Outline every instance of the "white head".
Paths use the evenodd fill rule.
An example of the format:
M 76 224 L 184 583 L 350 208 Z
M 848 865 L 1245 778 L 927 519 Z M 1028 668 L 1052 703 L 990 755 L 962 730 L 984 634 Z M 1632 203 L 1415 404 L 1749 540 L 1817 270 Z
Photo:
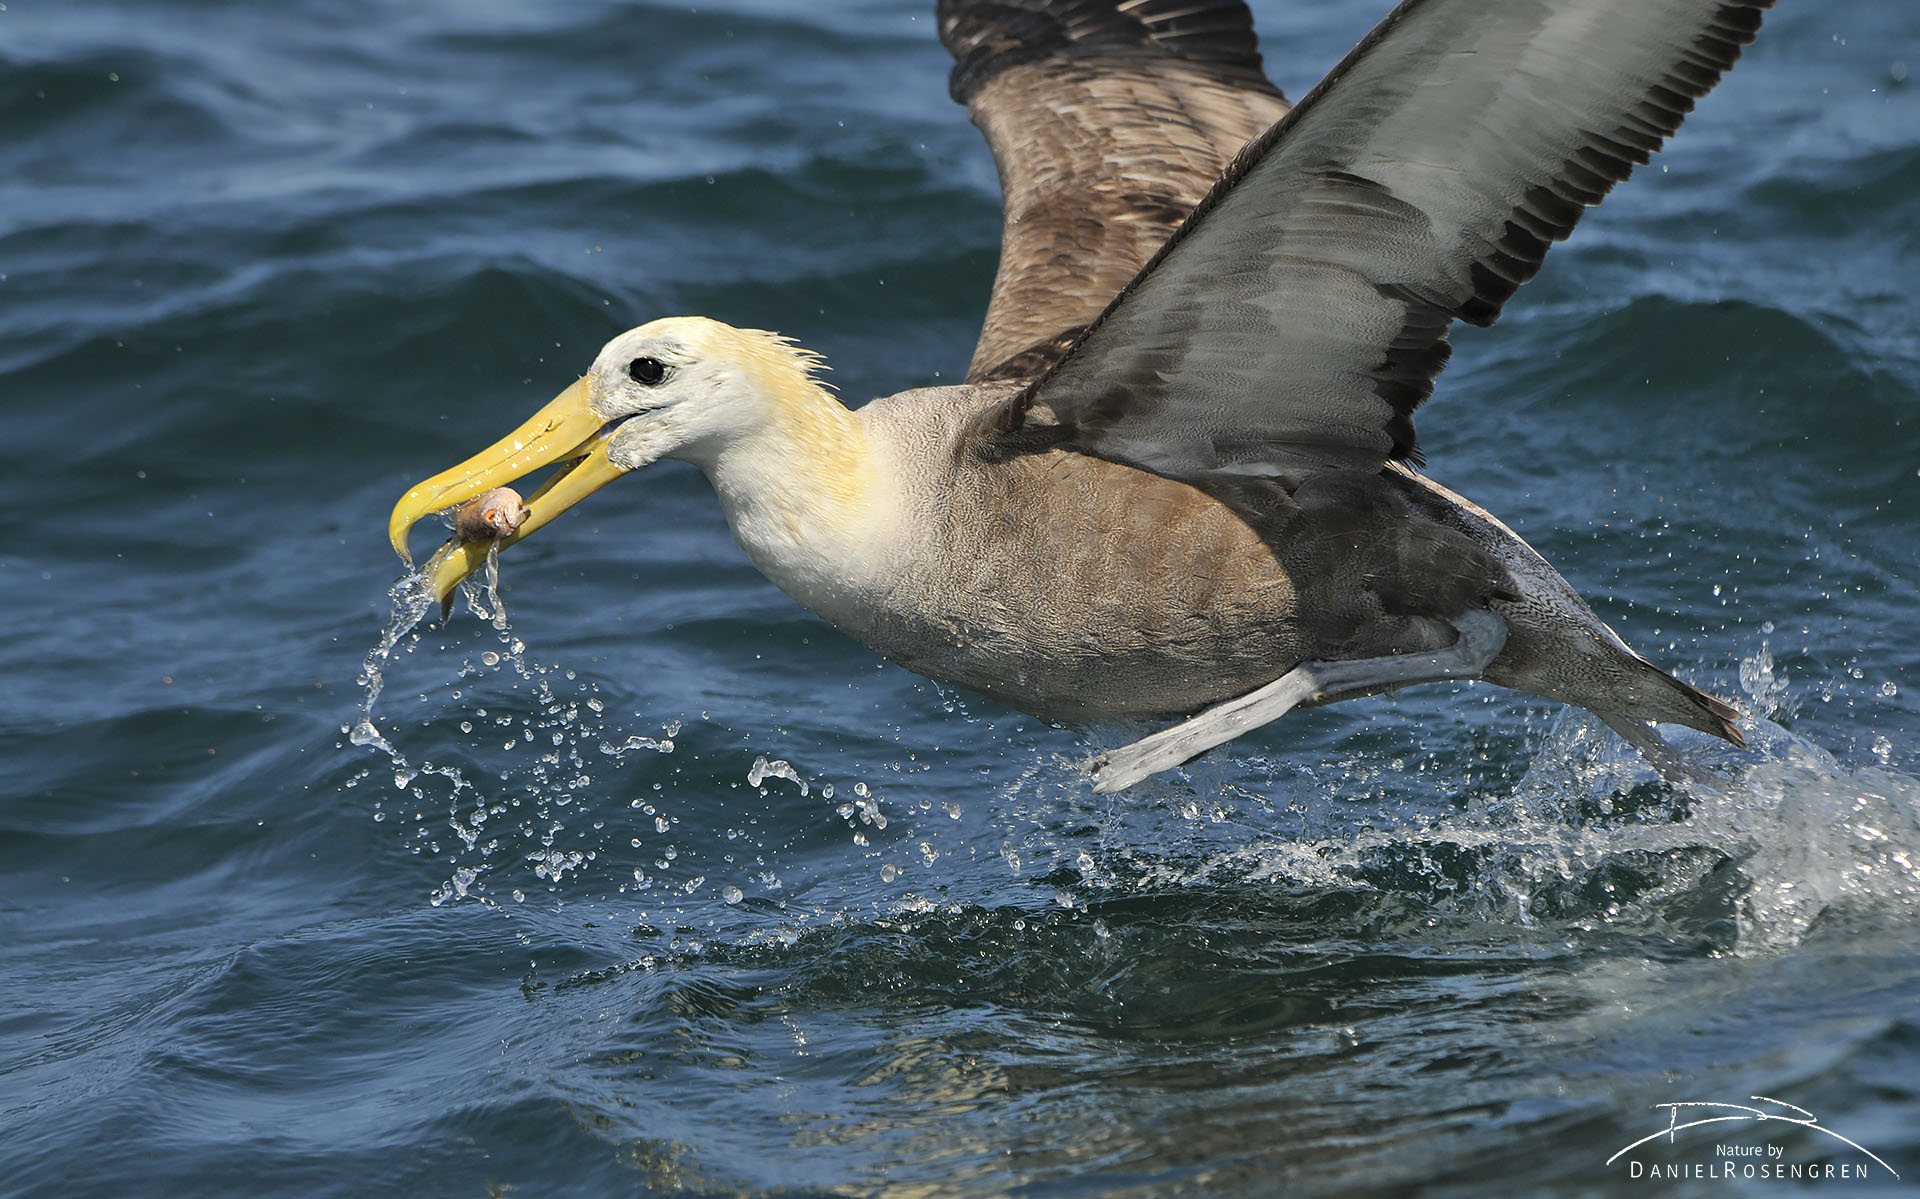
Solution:
M 813 376 L 822 364 L 818 356 L 773 333 L 735 328 L 700 316 L 659 319 L 614 337 L 599 353 L 584 380 L 591 407 L 610 427 L 607 456 L 621 470 L 633 470 L 664 457 L 681 458 L 709 468 L 736 443 L 768 432 L 780 438 L 798 435 L 819 407 L 824 392 Z

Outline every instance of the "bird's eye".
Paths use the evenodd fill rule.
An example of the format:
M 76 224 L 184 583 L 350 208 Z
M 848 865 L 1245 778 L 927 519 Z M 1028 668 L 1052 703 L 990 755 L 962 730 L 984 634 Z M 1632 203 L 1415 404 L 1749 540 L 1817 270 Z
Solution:
M 646 386 L 656 386 L 666 378 L 667 368 L 661 361 L 652 357 L 640 357 L 632 360 L 629 365 L 629 375 L 634 381 Z

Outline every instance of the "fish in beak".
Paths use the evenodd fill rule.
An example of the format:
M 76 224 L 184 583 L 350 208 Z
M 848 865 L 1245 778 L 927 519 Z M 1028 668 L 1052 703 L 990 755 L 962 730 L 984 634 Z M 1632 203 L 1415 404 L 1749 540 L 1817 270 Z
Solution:
M 592 409 L 587 378 L 580 379 L 505 438 L 475 456 L 410 488 L 395 507 L 390 519 L 390 540 L 398 556 L 412 566 L 407 534 L 419 519 L 464 503 L 551 463 L 560 466 L 526 501 L 527 516 L 508 536 L 463 540 L 457 535 L 440 548 L 421 570 L 430 580 L 436 598 L 446 605 L 458 584 L 483 564 L 492 546 L 505 548 L 527 536 L 624 472 L 609 460 L 607 450 L 612 424 Z

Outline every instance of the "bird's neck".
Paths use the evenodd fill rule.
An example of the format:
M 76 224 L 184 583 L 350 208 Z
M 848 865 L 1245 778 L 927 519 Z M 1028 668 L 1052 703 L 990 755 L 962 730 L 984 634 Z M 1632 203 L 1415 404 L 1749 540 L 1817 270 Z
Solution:
M 841 609 L 858 603 L 884 577 L 894 519 L 872 439 L 860 418 L 810 379 L 783 382 L 770 404 L 767 419 L 717 448 L 702 466 L 714 486 L 735 537 L 756 566 L 785 591 L 830 620 L 840 623 Z

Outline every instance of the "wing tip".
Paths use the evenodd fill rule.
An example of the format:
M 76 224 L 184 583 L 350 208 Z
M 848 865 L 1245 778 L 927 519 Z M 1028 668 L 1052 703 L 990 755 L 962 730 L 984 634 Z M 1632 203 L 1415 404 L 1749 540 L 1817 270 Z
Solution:
M 1015 67 L 1048 61 L 1061 62 L 1101 58 L 1165 59 L 1202 66 L 1238 84 L 1280 95 L 1265 74 L 1250 11 L 1238 0 L 939 0 L 935 14 L 941 40 L 956 61 L 949 78 L 949 92 L 957 103 L 968 104 L 989 81 Z

